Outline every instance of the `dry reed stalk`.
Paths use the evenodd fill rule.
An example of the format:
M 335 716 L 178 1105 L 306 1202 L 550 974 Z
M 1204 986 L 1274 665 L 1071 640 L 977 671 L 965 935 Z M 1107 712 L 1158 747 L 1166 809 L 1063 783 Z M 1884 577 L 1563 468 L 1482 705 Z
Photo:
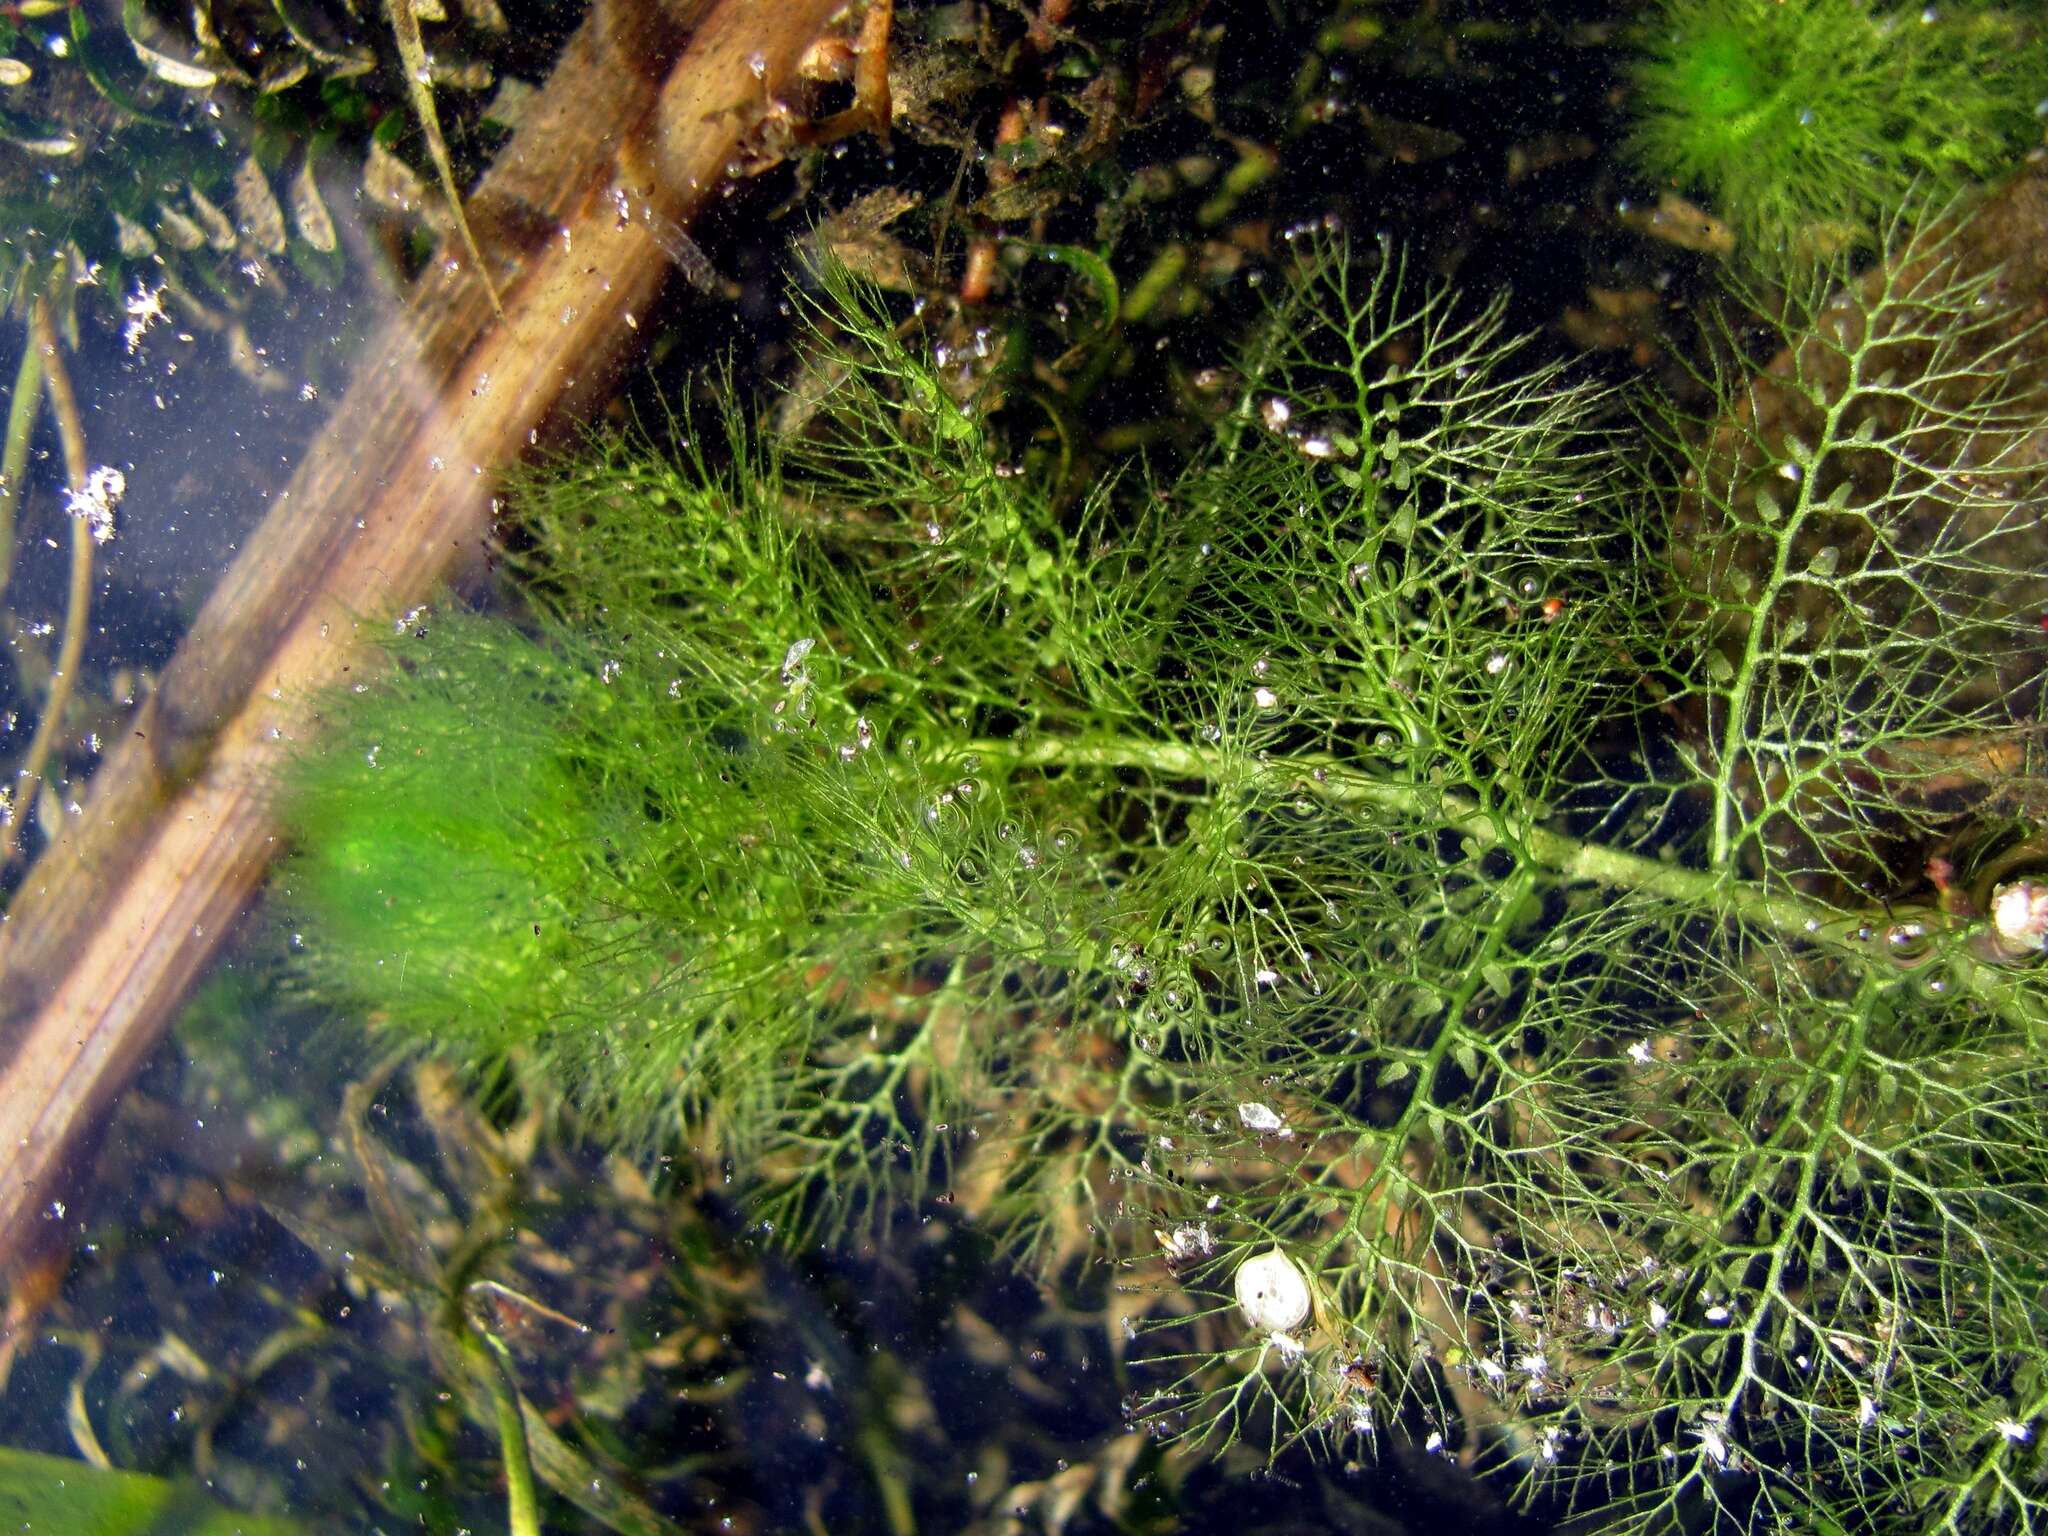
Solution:
M 357 636 L 430 593 L 447 568 L 485 539 L 494 480 L 551 417 L 601 396 L 636 339 L 631 318 L 654 302 L 670 261 L 661 220 L 683 223 L 728 181 L 727 170 L 841 0 L 695 0 L 684 17 L 598 2 L 512 142 L 469 202 L 506 306 L 501 321 L 471 274 L 437 266 L 365 349 L 333 418 L 260 529 L 222 579 L 130 730 L 95 778 L 87 811 L 37 863 L 0 929 L 0 1274 L 12 1275 L 64 1233 L 55 1211 L 69 1159 L 104 1116 L 257 885 L 276 846 L 270 804 L 279 759 L 316 733 L 315 696 L 363 663 Z

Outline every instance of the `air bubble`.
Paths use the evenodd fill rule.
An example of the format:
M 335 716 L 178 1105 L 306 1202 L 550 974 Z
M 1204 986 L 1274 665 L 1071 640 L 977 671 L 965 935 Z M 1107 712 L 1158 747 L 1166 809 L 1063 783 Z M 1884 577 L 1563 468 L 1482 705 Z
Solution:
M 1908 920 L 1894 924 L 1884 934 L 1886 952 L 1893 963 L 1903 966 L 1914 965 L 1928 957 L 1934 950 L 1934 938 L 1927 926 L 1919 921 Z
M 956 863 L 954 871 L 956 878 L 962 883 L 968 885 L 979 885 L 986 877 L 986 870 L 979 861 L 971 857 L 963 857 Z
M 1078 832 L 1070 828 L 1062 827 L 1054 831 L 1048 840 L 1051 850 L 1055 856 L 1063 858 L 1071 855 L 1079 848 L 1081 840 Z

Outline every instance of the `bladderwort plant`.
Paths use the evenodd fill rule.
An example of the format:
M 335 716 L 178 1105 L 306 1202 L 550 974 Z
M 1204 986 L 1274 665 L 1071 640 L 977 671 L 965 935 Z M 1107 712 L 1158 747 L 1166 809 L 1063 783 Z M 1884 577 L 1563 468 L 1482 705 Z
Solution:
M 407 630 L 390 679 L 333 701 L 336 746 L 296 769 L 287 814 L 299 850 L 282 877 L 313 979 L 411 1048 L 440 1053 L 626 1144 L 730 1158 L 762 1219 L 790 1242 L 889 1238 L 889 1212 L 938 1194 L 1042 1267 L 1111 1255 L 1131 1291 L 1134 1416 L 1204 1446 L 1367 1454 L 1391 1434 L 1470 1462 L 1535 1504 L 1613 1529 L 2026 1530 L 2043 1526 L 2044 924 L 2026 791 L 2038 638 L 2023 540 L 2041 490 L 2025 449 L 2042 401 L 1988 280 L 1959 267 L 1953 219 L 1898 232 L 1893 259 L 1853 288 L 1824 271 L 1778 312 L 1787 361 L 1755 382 L 1726 382 L 1713 420 L 1647 413 L 1524 358 L 1499 309 L 1417 286 L 1396 252 L 1304 241 L 1287 294 L 1241 355 L 1238 398 L 1200 461 L 1168 477 L 1137 463 L 1076 497 L 1055 494 L 872 292 L 827 272 L 810 362 L 817 416 L 782 442 L 731 426 L 721 450 L 604 447 L 525 489 L 520 621 L 440 613 Z
M 1912 197 L 1937 204 L 1967 183 L 1993 177 L 2041 138 L 2034 111 L 2048 89 L 2048 36 L 2038 17 L 1974 0 L 1922 7 L 1871 0 L 1660 0 L 1644 22 L 1631 80 L 1628 153 L 1646 175 L 1706 202 L 1737 234 L 1745 262 L 1760 270 L 1796 268 L 1822 251 L 1871 240 L 1885 219 Z

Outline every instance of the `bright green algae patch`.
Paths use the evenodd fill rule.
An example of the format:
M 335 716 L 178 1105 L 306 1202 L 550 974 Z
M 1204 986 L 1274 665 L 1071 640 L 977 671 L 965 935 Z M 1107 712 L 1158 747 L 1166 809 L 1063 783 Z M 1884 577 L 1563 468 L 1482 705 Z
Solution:
M 352 748 L 304 760 L 296 770 L 291 815 L 304 830 L 288 884 L 293 901 L 319 916 L 319 948 L 339 970 L 330 979 L 351 994 L 376 998 L 396 1027 L 454 1031 L 472 1048 L 502 1048 L 511 1042 L 492 1021 L 523 1017 L 560 989 L 569 937 L 562 894 L 583 889 L 598 846 L 590 788 L 576 773 L 566 722 L 589 719 L 589 679 L 509 625 L 447 614 L 436 618 L 431 657 L 376 686 L 330 700 L 326 725 Z

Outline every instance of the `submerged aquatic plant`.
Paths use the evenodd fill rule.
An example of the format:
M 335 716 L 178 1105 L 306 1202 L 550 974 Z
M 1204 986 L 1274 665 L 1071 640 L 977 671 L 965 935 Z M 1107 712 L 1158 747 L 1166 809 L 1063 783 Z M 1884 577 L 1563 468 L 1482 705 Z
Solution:
M 315 979 L 370 1006 L 394 1037 L 570 1102 L 601 1133 L 732 1158 L 764 1219 L 792 1241 L 885 1230 L 890 1206 L 939 1193 L 1046 1266 L 1106 1248 L 1128 1260 L 1152 1375 L 1133 1406 L 1160 1434 L 1365 1447 L 1388 1432 L 1475 1457 L 1525 1493 L 1642 1530 L 1704 1519 L 1825 1529 L 1935 1529 L 2041 1521 L 2044 984 L 2032 950 L 1991 929 L 1971 879 L 2025 873 L 2011 761 L 2030 725 L 2038 627 L 2014 611 L 2038 392 L 1938 224 L 1849 299 L 1819 280 L 1780 315 L 1792 351 L 1717 427 L 1662 417 L 1677 467 L 1664 485 L 1628 469 L 1613 399 L 1520 359 L 1498 310 L 1415 289 L 1397 255 L 1310 243 L 1286 299 L 1242 356 L 1240 397 L 1202 461 L 1168 478 L 1138 465 L 1072 499 L 1051 490 L 867 292 L 830 273 L 812 373 L 830 387 L 805 436 L 777 444 L 732 429 L 728 467 L 698 441 L 677 460 L 615 446 L 526 490 L 528 622 L 446 616 L 396 646 L 396 678 L 336 701 L 339 747 L 299 769 L 287 813 L 300 852 L 284 873 Z M 1935 895 L 1885 906 L 1863 888 L 1939 850 Z
M 1935 6 L 1889 5 L 1877 0 L 1662 0 L 1645 23 L 1642 47 L 1634 67 L 1628 151 L 1645 175 L 1707 197 L 1715 213 L 1735 228 L 1752 260 L 1773 266 L 1872 235 L 1876 224 L 1915 192 L 1937 201 L 1964 183 L 1997 174 L 2038 138 L 2032 112 L 2048 85 L 2048 37 L 2035 22 L 1977 0 Z

